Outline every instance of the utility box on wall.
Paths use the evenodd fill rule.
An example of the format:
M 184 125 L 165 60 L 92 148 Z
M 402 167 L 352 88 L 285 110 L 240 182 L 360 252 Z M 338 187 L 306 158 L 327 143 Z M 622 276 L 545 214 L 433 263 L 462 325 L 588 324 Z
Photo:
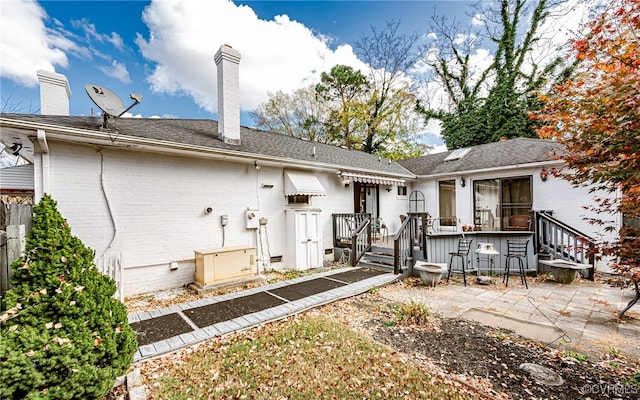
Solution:
M 245 214 L 246 229 L 258 229 L 259 227 L 259 222 L 260 218 L 259 214 L 259 210 L 246 209 Z
M 194 251 L 195 255 L 195 280 L 198 285 L 204 286 L 247 277 L 257 274 L 256 263 L 256 248 L 252 246 L 237 246 L 235 247 L 229 247 L 200 250 Z

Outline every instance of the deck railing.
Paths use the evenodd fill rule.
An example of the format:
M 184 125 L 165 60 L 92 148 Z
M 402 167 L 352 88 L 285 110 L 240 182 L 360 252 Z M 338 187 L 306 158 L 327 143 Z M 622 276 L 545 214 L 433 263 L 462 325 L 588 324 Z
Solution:
M 404 219 L 398 231 L 394 237 L 394 274 L 399 274 L 405 266 L 412 268 L 414 261 L 414 242 L 416 239 L 414 230 L 417 225 L 417 219 L 409 217 Z
M 427 236 L 428 232 L 432 229 L 434 220 L 429 213 L 425 212 L 409 212 L 408 215 L 411 221 L 411 229 L 413 233 L 412 238 L 412 244 L 419 247 L 419 248 L 423 253 L 423 258 L 427 259 L 426 258 L 426 250 L 427 246 L 426 244 Z
M 371 247 L 372 229 L 371 218 L 363 220 L 356 228 L 352 236 L 351 245 L 351 257 L 350 262 L 353 267 L 357 265 L 359 261 Z
M 532 211 L 533 219 L 535 222 L 535 250 L 539 253 L 547 253 L 555 258 L 585 264 L 589 264 L 593 267 L 588 270 L 588 278 L 593 280 L 594 276 L 595 254 L 594 253 L 595 243 L 594 239 L 583 233 L 573 228 L 553 217 L 549 211 Z
M 332 214 L 333 236 L 333 246 L 338 248 L 349 249 L 350 251 L 349 263 L 353 266 L 357 265 L 358 261 L 371 246 L 372 231 L 371 226 L 371 214 L 367 213 L 340 213 L 336 214 Z

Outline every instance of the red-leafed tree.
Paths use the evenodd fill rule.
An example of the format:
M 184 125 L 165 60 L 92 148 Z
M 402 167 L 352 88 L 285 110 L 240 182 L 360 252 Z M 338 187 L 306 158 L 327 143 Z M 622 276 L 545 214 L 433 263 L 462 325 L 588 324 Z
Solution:
M 608 192 L 610 196 L 598 198 L 591 208 L 599 216 L 589 221 L 610 232 L 617 232 L 616 240 L 599 243 L 599 249 L 604 255 L 613 257 L 614 263 L 613 268 L 621 274 L 630 278 L 636 289 L 636 297 L 620 312 L 620 317 L 640 299 L 638 287 L 640 280 L 640 0 L 612 0 L 602 14 L 588 24 L 586 37 L 573 41 L 573 56 L 578 61 L 575 74 L 563 84 L 557 87 L 549 97 L 541 98 L 547 106 L 533 117 L 545 124 L 537 131 L 541 137 L 552 138 L 565 145 L 567 152 L 563 157 L 568 168 L 558 174 L 576 185 L 589 185 L 593 192 L 601 190 Z M 612 216 L 621 213 L 624 217 L 621 227 Z

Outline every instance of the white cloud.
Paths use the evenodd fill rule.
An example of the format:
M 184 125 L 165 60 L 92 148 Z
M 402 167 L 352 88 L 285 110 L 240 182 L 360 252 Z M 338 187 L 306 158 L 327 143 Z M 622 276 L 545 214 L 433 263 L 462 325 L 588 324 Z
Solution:
M 115 32 L 111 32 L 111 34 L 102 34 L 97 31 L 95 24 L 91 23 L 85 19 L 71 21 L 72 25 L 77 28 L 83 30 L 88 41 L 90 42 L 94 40 L 101 43 L 105 43 L 106 42 L 112 44 L 116 49 L 120 50 L 124 50 L 124 43 L 121 36 Z
M 114 60 L 110 66 L 102 66 L 98 68 L 106 75 L 114 78 L 126 84 L 132 82 L 128 70 L 124 64 Z
M 428 154 L 433 154 L 440 153 L 448 151 L 446 144 L 439 144 L 441 145 L 436 145 L 431 148 L 428 152 Z
M 471 20 L 471 24 L 474 26 L 483 26 L 485 23 L 485 17 L 484 15 L 480 13 L 475 13 Z
M 273 20 L 260 20 L 251 8 L 237 5 L 225 0 L 216 0 L 204 2 L 189 0 L 163 0 L 152 2 L 145 10 L 143 18 L 150 31 L 147 39 L 139 35 L 136 41 L 145 57 L 156 65 L 148 80 L 153 91 L 174 94 L 185 94 L 193 98 L 198 105 L 211 113 L 217 110 L 215 53 L 222 44 L 228 44 L 241 53 L 240 72 L 241 108 L 246 111 L 255 109 L 259 104 L 267 100 L 267 93 L 279 90 L 287 92 L 318 81 L 321 72 L 326 71 L 336 64 L 347 64 L 364 71 L 368 68 L 358 60 L 350 46 L 340 46 L 334 51 L 329 48 L 325 36 L 313 32 L 307 27 L 285 15 L 276 16 Z
M 570 48 L 568 43 L 570 39 L 575 38 L 579 35 L 584 23 L 588 21 L 589 13 L 595 9 L 596 5 L 601 4 L 603 0 L 568 0 L 559 4 L 550 11 L 550 15 L 540 27 L 539 31 L 541 39 L 533 49 L 531 58 L 531 62 L 540 64 L 541 60 L 551 61 L 555 57 L 564 55 Z
M 437 40 L 438 37 L 436 33 L 435 32 L 431 32 L 423 36 L 423 39 L 426 40 Z
M 0 14 L 0 61 L 0 76 L 32 88 L 38 84 L 36 70 L 55 71 L 55 66 L 66 67 L 68 64 L 67 51 L 75 51 L 76 46 L 60 32 L 47 28 L 44 22 L 47 17 L 46 12 L 34 0 L 12 0 L 3 2 Z

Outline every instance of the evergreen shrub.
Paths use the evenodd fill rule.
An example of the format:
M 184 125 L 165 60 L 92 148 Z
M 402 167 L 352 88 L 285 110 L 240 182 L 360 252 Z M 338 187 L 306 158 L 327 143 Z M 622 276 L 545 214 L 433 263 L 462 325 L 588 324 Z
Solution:
M 57 210 L 56 203 L 48 194 L 33 209 L 32 228 L 27 238 L 25 256 L 11 264 L 13 286 L 2 299 L 0 319 L 0 399 L 94 399 L 103 397 L 112 387 L 116 377 L 125 373 L 131 365 L 137 346 L 135 332 L 129 327 L 125 305 L 113 297 L 117 287 L 112 279 L 100 273 L 94 263 L 94 252 L 73 235 L 66 221 Z

